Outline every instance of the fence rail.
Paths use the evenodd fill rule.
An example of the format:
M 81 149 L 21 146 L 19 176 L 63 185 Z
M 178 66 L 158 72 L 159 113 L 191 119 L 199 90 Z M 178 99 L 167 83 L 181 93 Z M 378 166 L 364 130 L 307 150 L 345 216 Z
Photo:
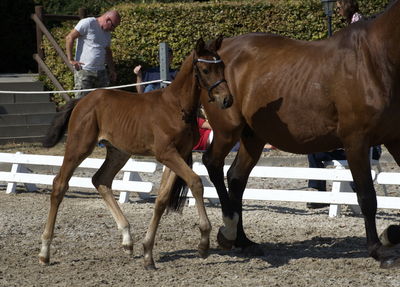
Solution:
M 328 192 L 318 192 L 302 190 L 284 190 L 257 188 L 246 188 L 242 199 L 249 200 L 285 201 L 292 202 L 306 202 L 327 203 L 331 204 L 328 216 L 334 217 L 340 215 L 340 205 L 358 206 L 356 194 L 352 192 L 348 182 L 353 181 L 350 170 L 344 168 L 342 163 L 334 162 L 335 168 L 320 169 L 316 168 L 255 166 L 249 177 L 288 179 L 304 179 L 327 180 L 332 181 L 332 190 Z M 10 172 L 0 172 L 0 180 L 8 183 L 7 193 L 15 192 L 16 183 L 39 184 L 51 185 L 55 175 L 31 174 L 25 166 L 34 165 L 61 166 L 64 157 L 58 156 L 0 153 L 0 163 L 11 163 L 12 167 Z M 124 173 L 123 180 L 114 180 L 112 188 L 121 192 L 119 202 L 128 202 L 129 192 L 137 192 L 144 197 L 153 190 L 153 182 L 143 182 L 139 173 L 155 173 L 157 164 L 153 162 L 147 162 L 130 159 L 122 169 Z M 205 165 L 195 161 L 192 169 L 203 179 L 204 189 L 204 197 L 208 199 L 219 199 L 215 189 L 210 183 Z M 371 175 L 376 184 L 395 184 L 400 185 L 400 173 L 378 172 L 371 170 Z M 378 208 L 400 209 L 400 197 L 386 196 L 377 196 Z M 70 182 L 70 186 L 86 188 L 93 188 L 91 178 L 73 177 Z M 102 165 L 103 159 L 88 158 L 78 167 L 97 169 Z M 189 206 L 195 202 L 189 190 Z M 224 169 L 225 175 L 229 168 L 228 164 Z M 32 185 L 26 187 L 32 190 Z

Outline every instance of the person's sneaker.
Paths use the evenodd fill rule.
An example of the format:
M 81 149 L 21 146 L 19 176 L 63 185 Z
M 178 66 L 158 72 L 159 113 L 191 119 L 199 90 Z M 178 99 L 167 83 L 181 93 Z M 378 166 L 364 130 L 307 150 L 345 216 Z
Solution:
M 306 206 L 309 209 L 318 209 L 328 207 L 330 206 L 330 204 L 322 203 L 307 203 Z

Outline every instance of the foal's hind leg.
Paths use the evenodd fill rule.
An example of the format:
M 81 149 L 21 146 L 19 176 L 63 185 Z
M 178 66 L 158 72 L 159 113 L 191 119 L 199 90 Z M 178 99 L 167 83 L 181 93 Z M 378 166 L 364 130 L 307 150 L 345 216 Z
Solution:
M 129 223 L 120 208 L 113 194 L 111 187 L 113 179 L 118 172 L 125 164 L 130 157 L 130 155 L 122 152 L 107 143 L 107 153 L 105 161 L 100 168 L 95 174 L 92 179 L 93 184 L 100 193 L 117 224 L 119 230 L 121 230 L 123 238 L 122 243 L 124 250 L 131 255 L 133 251 L 133 241 L 131 236 Z
M 50 208 L 47 221 L 42 236 L 42 244 L 39 256 L 39 262 L 43 264 L 48 264 L 50 259 L 50 246 L 54 233 L 54 228 L 59 206 L 61 203 L 65 194 L 68 189 L 68 183 L 74 171 L 79 165 L 92 151 L 95 145 L 95 140 L 90 140 L 89 135 L 80 141 L 67 140 L 66 149 L 63 162 L 59 172 L 53 181 L 53 187 L 50 202 Z
M 263 252 L 256 243 L 247 238 L 243 228 L 242 206 L 243 204 L 242 200 L 244 191 L 251 171 L 258 161 L 262 152 L 265 142 L 265 141 L 259 139 L 253 135 L 245 135 L 247 136 L 242 136 L 239 150 L 235 159 L 227 173 L 227 178 L 229 190 L 229 196 L 231 205 L 234 209 L 235 213 L 239 215 L 237 226 L 237 235 L 234 245 L 242 248 L 245 253 L 255 255 L 262 255 Z

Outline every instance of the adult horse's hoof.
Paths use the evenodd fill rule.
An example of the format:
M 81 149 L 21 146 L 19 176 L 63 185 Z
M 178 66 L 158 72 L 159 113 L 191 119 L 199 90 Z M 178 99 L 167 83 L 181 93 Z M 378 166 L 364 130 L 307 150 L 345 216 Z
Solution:
M 226 239 L 226 238 L 223 234 L 221 230 L 222 227 L 220 227 L 217 236 L 217 241 L 220 247 L 221 248 L 225 250 L 231 250 L 233 248 L 235 240 L 230 240 Z
M 379 237 L 381 242 L 383 246 L 389 246 L 387 247 L 393 246 L 400 243 L 400 226 L 396 225 L 391 225 L 385 229 Z
M 387 269 L 396 268 L 400 267 L 400 258 L 390 258 L 383 260 L 380 265 L 380 268 Z
M 392 268 L 396 268 L 400 267 L 400 244 L 396 244 L 398 245 L 390 246 L 382 246 L 382 245 L 377 249 L 377 253 L 375 253 L 379 256 L 377 258 L 380 262 L 380 267 L 383 268 L 387 269 Z

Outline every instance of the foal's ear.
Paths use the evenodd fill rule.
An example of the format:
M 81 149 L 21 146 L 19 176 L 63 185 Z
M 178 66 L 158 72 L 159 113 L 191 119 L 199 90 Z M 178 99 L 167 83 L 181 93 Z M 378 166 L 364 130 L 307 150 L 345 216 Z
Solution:
M 211 51 L 217 52 L 219 49 L 221 45 L 223 40 L 223 36 L 221 35 L 219 35 L 218 38 L 212 41 L 209 46 Z
M 195 50 L 197 54 L 199 54 L 203 51 L 205 47 L 205 43 L 203 39 L 202 38 L 198 39 L 198 40 L 196 44 Z

